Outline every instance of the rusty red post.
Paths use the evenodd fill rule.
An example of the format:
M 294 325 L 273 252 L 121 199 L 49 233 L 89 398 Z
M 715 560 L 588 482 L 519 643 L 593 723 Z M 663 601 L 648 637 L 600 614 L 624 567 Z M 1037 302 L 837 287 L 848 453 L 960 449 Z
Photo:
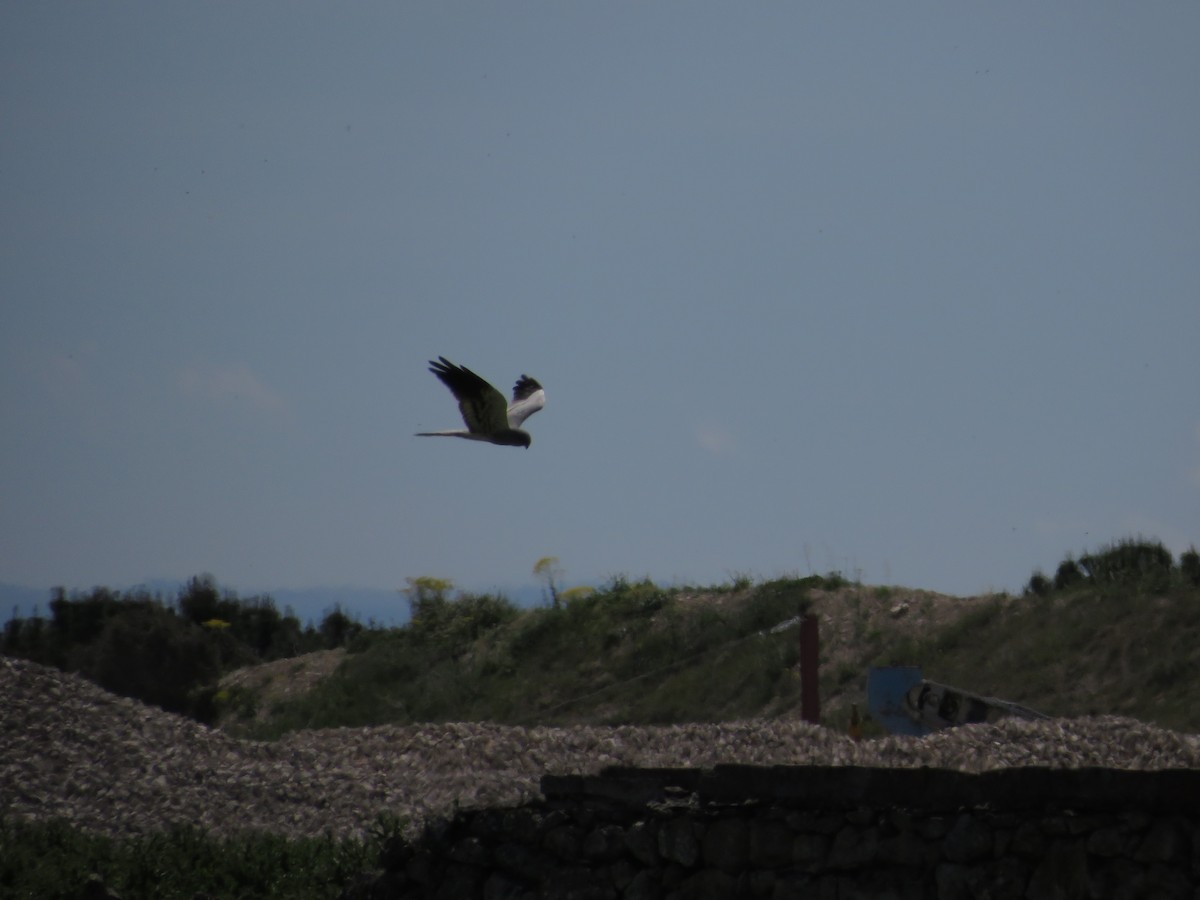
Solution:
M 820 724 L 819 682 L 818 677 L 819 653 L 819 631 L 818 620 L 815 615 L 809 614 L 801 620 L 800 631 L 801 717 L 803 721 Z

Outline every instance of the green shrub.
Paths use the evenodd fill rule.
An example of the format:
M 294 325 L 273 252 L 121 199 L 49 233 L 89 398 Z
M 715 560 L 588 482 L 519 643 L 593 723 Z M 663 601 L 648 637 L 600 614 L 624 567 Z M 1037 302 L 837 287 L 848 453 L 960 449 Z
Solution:
M 770 628 L 797 615 L 803 615 L 810 606 L 809 590 L 821 581 L 810 578 L 800 579 L 790 578 L 766 582 L 754 590 L 749 599 L 737 613 L 736 633 L 740 635 Z
M 1172 554 L 1160 542 L 1138 539 L 1123 539 L 1094 554 L 1084 555 L 1078 563 L 1091 579 L 1099 584 L 1110 584 L 1115 583 L 1128 584 L 1150 579 L 1157 583 L 1170 576 L 1174 566 Z
M 467 652 L 472 644 L 484 634 L 515 619 L 519 612 L 506 598 L 492 595 L 462 594 L 456 598 L 447 598 L 450 581 L 430 579 L 410 579 L 409 593 L 412 614 L 407 631 L 414 641 L 426 644 L 444 653 L 457 656 Z
M 387 823 L 378 824 L 367 840 L 322 838 L 289 839 L 263 832 L 218 839 L 199 829 L 184 827 L 155 835 L 117 840 L 80 831 L 60 821 L 41 822 L 0 821 L 0 896 L 72 900 L 85 894 L 89 879 L 97 882 L 94 891 L 111 890 L 126 900 L 169 900 L 208 896 L 233 897 L 286 897 L 298 900 L 334 900 L 362 873 L 371 870 L 380 848 L 398 826 Z
M 1027 596 L 1045 597 L 1052 593 L 1053 588 L 1053 584 L 1047 576 L 1039 571 L 1035 571 L 1031 576 L 1024 589 L 1024 594 Z
M 1180 555 L 1179 567 L 1184 583 L 1193 586 L 1200 586 L 1200 554 L 1194 546 Z
M 592 596 L 597 602 L 602 600 L 613 615 L 637 617 L 651 615 L 664 607 L 669 599 L 670 594 L 647 579 L 632 584 L 623 576 L 615 576 L 608 586 Z
M 1068 557 L 1061 562 L 1056 571 L 1053 584 L 1055 591 L 1063 591 L 1078 584 L 1084 580 L 1084 575 L 1079 566 L 1072 558 Z
M 1078 561 L 1069 556 L 1060 563 L 1052 581 L 1039 571 L 1034 572 L 1024 590 L 1025 595 L 1045 597 L 1053 593 L 1067 591 L 1085 584 L 1103 590 L 1115 587 L 1127 591 L 1132 588 L 1146 593 L 1164 593 L 1177 581 L 1177 573 L 1186 582 L 1189 576 L 1183 572 L 1183 558 L 1177 570 L 1172 554 L 1159 542 L 1138 538 L 1124 539 L 1080 557 Z M 1197 580 L 1192 583 L 1200 583 L 1200 556 L 1188 564 L 1195 567 Z

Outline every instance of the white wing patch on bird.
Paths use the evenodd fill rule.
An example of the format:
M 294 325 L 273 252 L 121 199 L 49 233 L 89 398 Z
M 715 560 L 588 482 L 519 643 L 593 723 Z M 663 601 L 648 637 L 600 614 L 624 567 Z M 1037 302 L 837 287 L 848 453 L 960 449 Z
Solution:
M 510 428 L 517 428 L 531 415 L 544 407 L 545 403 L 545 391 L 536 380 L 523 373 L 514 386 L 513 393 L 513 401 L 507 410 L 507 420 Z

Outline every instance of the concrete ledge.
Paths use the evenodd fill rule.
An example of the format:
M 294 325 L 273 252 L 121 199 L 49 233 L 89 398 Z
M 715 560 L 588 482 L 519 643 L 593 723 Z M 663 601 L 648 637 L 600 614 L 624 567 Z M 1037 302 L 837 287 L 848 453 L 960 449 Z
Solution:
M 1139 809 L 1149 813 L 1185 813 L 1194 812 L 1200 792 L 1200 769 L 1122 770 L 1099 768 L 1063 769 L 1024 767 L 993 770 L 975 774 L 943 769 L 800 766 L 757 766 L 723 765 L 708 769 L 646 769 L 611 767 L 594 776 L 543 776 L 540 788 L 548 803 L 586 801 L 617 807 L 630 807 L 695 798 L 701 804 L 732 804 L 758 801 L 822 809 L 851 809 L 859 807 L 902 807 L 915 810 L 940 811 L 985 807 L 997 811 L 1068 809 L 1076 812 Z

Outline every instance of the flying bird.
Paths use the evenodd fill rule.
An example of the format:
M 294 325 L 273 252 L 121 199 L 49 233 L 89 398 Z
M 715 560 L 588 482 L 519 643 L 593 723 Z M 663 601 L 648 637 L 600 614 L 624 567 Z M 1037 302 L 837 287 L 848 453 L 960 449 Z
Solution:
M 503 445 L 530 447 L 531 435 L 519 427 L 526 419 L 545 405 L 545 391 L 535 379 L 523 374 L 515 383 L 511 405 L 507 403 L 502 393 L 474 372 L 439 356 L 438 361 L 430 361 L 430 369 L 450 390 L 458 402 L 460 411 L 467 429 L 446 430 L 420 433 L 416 436 L 451 436 Z

